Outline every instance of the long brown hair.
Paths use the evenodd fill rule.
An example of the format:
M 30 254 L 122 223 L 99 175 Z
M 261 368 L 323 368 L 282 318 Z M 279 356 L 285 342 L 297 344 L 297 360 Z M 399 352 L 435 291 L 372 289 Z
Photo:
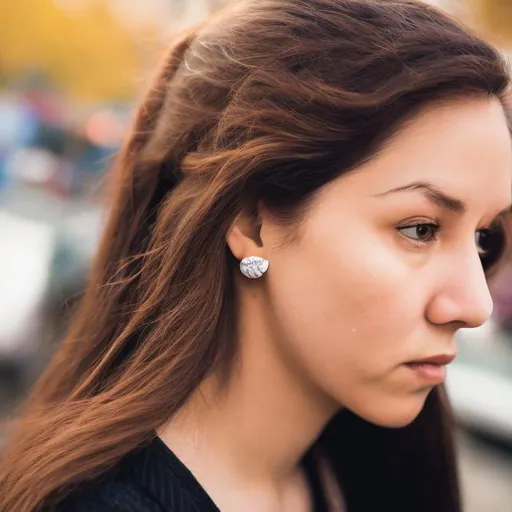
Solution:
M 5 512 L 32 512 L 44 505 L 55 504 L 77 486 L 96 478 L 145 441 L 184 404 L 205 377 L 213 372 L 228 371 L 237 345 L 232 329 L 234 310 L 233 259 L 226 246 L 225 235 L 236 214 L 250 202 L 262 201 L 286 222 L 293 224 L 309 199 L 321 186 L 373 157 L 409 115 L 437 100 L 472 95 L 503 97 L 508 86 L 507 69 L 499 53 L 445 15 L 421 3 L 407 0 L 258 0 L 239 3 L 183 36 L 172 46 L 137 113 L 130 136 L 117 159 L 113 197 L 107 226 L 83 303 L 64 341 L 25 404 L 15 433 L 6 446 L 1 471 L 0 509 Z M 432 392 L 422 413 L 412 425 L 398 430 L 375 427 L 345 411 L 334 418 L 318 441 L 329 459 L 351 512 L 373 510 L 458 512 L 460 508 L 449 412 L 442 388 Z

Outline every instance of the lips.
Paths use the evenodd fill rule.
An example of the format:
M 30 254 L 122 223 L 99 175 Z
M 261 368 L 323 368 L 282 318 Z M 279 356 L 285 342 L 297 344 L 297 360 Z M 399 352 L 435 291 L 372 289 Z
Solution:
M 446 375 L 446 370 L 445 366 L 452 362 L 457 354 L 440 354 L 422 359 L 409 362 L 404 365 L 411 370 L 415 376 L 423 382 L 433 385 L 440 384 L 444 382 Z
M 442 366 L 450 364 L 455 358 L 457 354 L 440 354 L 422 359 L 411 361 L 406 364 L 420 365 L 424 364 L 428 364 Z

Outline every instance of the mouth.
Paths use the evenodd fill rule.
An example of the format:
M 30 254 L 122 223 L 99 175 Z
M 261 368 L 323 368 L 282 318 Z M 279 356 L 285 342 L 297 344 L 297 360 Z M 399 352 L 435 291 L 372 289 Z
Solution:
M 440 384 L 444 382 L 446 377 L 446 365 L 450 364 L 455 358 L 457 354 L 440 354 L 431 357 L 406 363 L 405 366 L 411 370 L 420 380 L 434 384 Z

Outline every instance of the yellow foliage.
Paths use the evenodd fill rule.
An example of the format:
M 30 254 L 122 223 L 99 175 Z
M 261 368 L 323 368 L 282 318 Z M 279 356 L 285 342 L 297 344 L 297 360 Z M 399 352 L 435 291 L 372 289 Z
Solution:
M 498 43 L 512 44 L 512 0 L 468 0 L 473 10 L 473 16 L 475 20 L 488 34 L 491 38 L 495 39 Z
M 16 0 L 2 2 L 1 12 L 2 26 L 0 33 L 0 65 L 3 72 L 14 76 L 34 70 L 41 71 L 69 92 L 84 99 L 94 100 L 130 98 L 134 90 L 134 77 L 137 66 L 136 59 L 136 49 L 133 39 L 114 19 L 103 2 L 94 1 L 82 11 L 69 12 L 57 6 L 53 0 Z

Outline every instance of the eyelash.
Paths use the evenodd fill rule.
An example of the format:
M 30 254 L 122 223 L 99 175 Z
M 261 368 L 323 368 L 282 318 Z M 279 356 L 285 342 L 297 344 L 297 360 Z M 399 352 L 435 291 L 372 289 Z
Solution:
M 437 235 L 442 227 L 440 223 L 432 222 L 423 222 L 413 221 L 404 226 L 397 227 L 397 232 L 415 246 L 419 248 L 425 247 L 433 243 L 437 240 Z M 499 259 L 503 252 L 503 240 L 496 241 L 496 234 L 502 234 L 503 230 L 498 226 L 493 230 L 493 226 L 488 228 L 484 228 L 476 231 L 475 234 L 482 234 L 488 237 L 494 235 L 495 241 L 494 246 L 487 249 L 482 252 L 479 251 L 479 255 L 486 273 Z M 417 240 L 404 234 L 403 231 L 409 229 L 417 229 L 420 227 L 428 227 L 431 231 L 430 236 L 424 240 Z M 477 247 L 479 243 L 475 240 Z M 495 247 L 497 243 L 499 247 Z
M 417 246 L 422 247 L 436 241 L 437 239 L 437 235 L 441 228 L 441 226 L 439 223 L 425 222 L 414 222 L 407 225 L 396 228 L 399 234 Z M 431 233 L 428 238 L 423 240 L 415 239 L 403 233 L 404 230 L 417 228 L 416 230 L 420 227 L 426 227 L 430 229 Z

